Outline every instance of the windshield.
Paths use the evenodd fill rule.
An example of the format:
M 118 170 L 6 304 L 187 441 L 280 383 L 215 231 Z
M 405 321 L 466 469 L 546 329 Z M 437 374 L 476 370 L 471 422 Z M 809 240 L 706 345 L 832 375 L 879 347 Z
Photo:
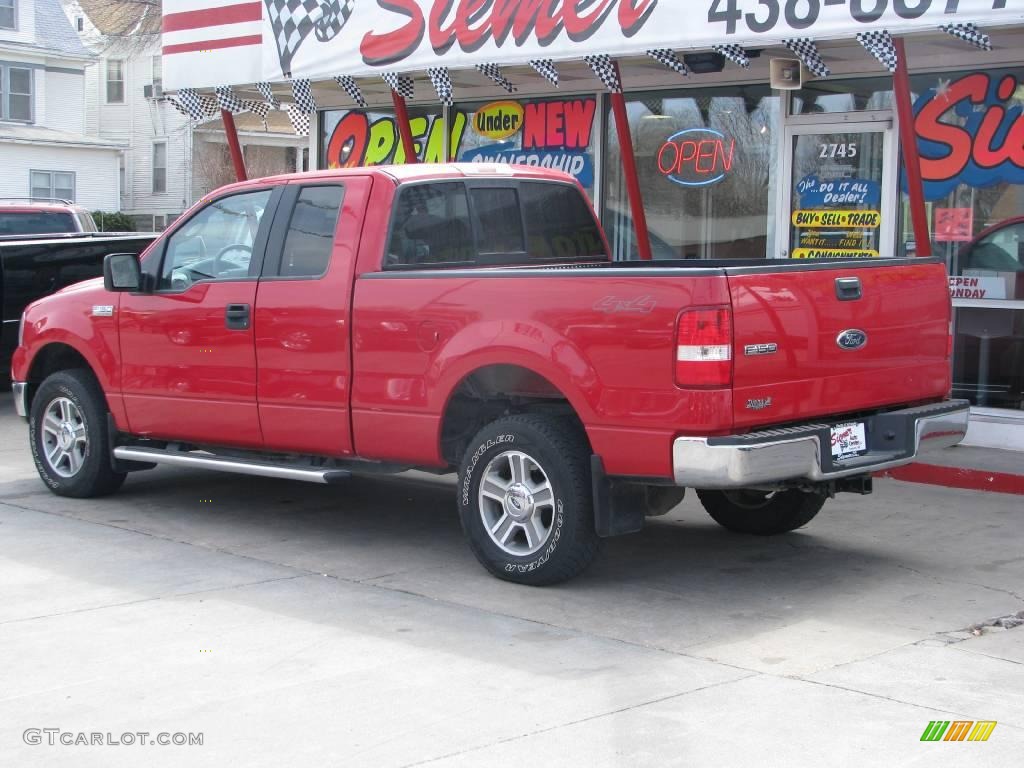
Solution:
M 0 236 L 69 233 L 77 231 L 73 217 L 70 213 L 46 211 L 25 211 L 21 212 L 0 212 Z

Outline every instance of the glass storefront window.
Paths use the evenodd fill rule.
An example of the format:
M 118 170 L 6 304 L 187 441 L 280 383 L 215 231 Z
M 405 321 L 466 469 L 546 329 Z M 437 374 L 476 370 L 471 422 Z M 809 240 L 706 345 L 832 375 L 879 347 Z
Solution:
M 860 129 L 825 130 L 814 127 L 808 132 L 799 132 L 792 136 L 791 183 L 791 205 L 789 253 L 792 258 L 872 258 L 882 256 L 882 242 L 883 220 L 888 214 L 882 207 L 886 160 L 886 131 L 877 129 L 874 123 L 862 123 Z
M 378 165 L 405 162 L 405 154 L 393 113 L 389 110 L 325 110 L 321 112 L 320 168 L 334 168 Z M 440 108 L 408 107 L 410 123 L 418 158 L 424 162 L 444 162 L 444 123 Z M 465 126 L 464 121 L 454 119 L 451 126 L 451 145 L 456 146 Z
M 855 78 L 849 79 L 827 78 L 808 82 L 799 90 L 794 92 L 790 108 L 794 116 L 816 114 L 846 113 L 889 110 L 894 109 L 892 86 L 892 78 Z
M 494 162 L 530 165 L 561 170 L 575 177 L 592 198 L 594 187 L 594 148 L 598 100 L 595 96 L 577 95 L 564 97 L 532 99 L 502 99 L 486 102 L 457 104 L 450 113 L 466 127 L 452 145 L 454 158 L 463 162 Z
M 956 333 L 953 374 L 953 396 L 969 398 L 974 405 L 1018 410 L 1024 409 L 1024 309 L 959 307 L 954 309 Z
M 968 398 L 976 406 L 1024 410 L 1024 179 L 1024 84 L 1024 68 L 1010 68 L 913 75 L 915 120 L 933 252 L 948 263 L 955 318 L 954 395 Z M 912 246 L 907 197 L 903 195 L 904 242 Z
M 653 254 L 655 259 L 722 259 L 763 258 L 771 255 L 774 233 L 777 163 L 776 130 L 780 101 L 777 93 L 764 84 L 715 88 L 627 93 L 627 111 Z M 603 223 L 616 259 L 637 259 L 634 229 L 622 169 L 617 135 L 610 117 L 607 121 Z

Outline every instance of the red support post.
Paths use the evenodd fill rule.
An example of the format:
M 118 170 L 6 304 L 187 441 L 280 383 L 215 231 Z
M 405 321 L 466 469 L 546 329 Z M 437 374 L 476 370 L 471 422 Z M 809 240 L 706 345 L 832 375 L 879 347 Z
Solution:
M 231 112 L 221 109 L 221 116 L 230 152 L 236 175 L 238 181 L 247 181 L 247 176 L 244 159 L 238 137 L 236 126 Z
M 911 92 L 905 44 L 903 38 L 894 38 L 894 45 L 897 56 L 896 70 L 893 79 L 894 96 L 899 123 L 901 145 L 906 175 L 909 200 L 917 256 L 928 257 L 932 256 L 931 238 L 924 197 L 923 185 L 911 97 Z
M 392 89 L 391 94 L 398 128 L 405 155 L 405 163 L 409 164 L 413 164 L 418 162 L 408 114 L 404 98 Z
M 624 97 L 623 93 L 612 92 L 610 96 L 613 115 L 618 138 L 624 174 L 637 243 L 638 254 L 641 260 L 651 260 L 652 256 L 650 241 L 632 143 Z M 618 62 L 613 63 L 618 83 L 622 83 Z

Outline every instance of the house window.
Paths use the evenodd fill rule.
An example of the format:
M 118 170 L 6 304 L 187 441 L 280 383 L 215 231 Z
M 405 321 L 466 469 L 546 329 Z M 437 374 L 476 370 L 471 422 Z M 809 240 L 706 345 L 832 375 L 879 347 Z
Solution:
M 111 59 L 106 61 L 106 102 L 111 104 L 116 103 L 124 103 L 124 60 Z
M 30 170 L 30 194 L 33 199 L 57 199 L 75 202 L 75 173 L 66 171 L 52 171 Z
M 8 66 L 0 66 L 0 119 L 28 122 L 32 121 L 32 104 L 33 71 L 27 68 Z
M 78 32 L 84 32 L 84 17 L 80 16 L 76 18 L 76 27 Z
M 166 154 L 167 145 L 163 142 L 153 143 L 152 181 L 153 193 L 162 193 L 166 192 L 167 159 Z
M 0 0 L 0 28 L 7 29 L 17 29 L 17 23 L 16 0 Z
M 159 54 L 151 57 L 151 70 L 153 90 L 153 96 L 158 97 L 162 92 L 162 58 Z

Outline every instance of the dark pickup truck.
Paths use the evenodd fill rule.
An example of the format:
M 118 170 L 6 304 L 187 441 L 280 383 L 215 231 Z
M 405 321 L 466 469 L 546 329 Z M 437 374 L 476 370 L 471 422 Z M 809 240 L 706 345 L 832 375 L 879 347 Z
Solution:
M 18 324 L 25 308 L 32 302 L 77 282 L 102 275 L 103 259 L 107 254 L 117 252 L 139 254 L 157 237 L 156 233 L 71 233 L 4 237 L 0 237 L 0 316 L 3 322 L 0 337 L 0 364 L 6 369 L 17 346 Z

